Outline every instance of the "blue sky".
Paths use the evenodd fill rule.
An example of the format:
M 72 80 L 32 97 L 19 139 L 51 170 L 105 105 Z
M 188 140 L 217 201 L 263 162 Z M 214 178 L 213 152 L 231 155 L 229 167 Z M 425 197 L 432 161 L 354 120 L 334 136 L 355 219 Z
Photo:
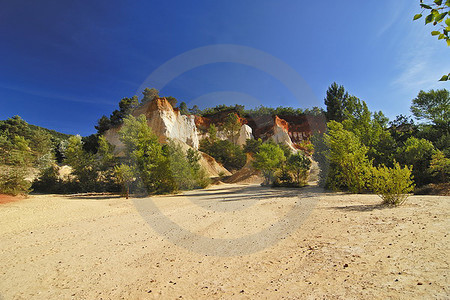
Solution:
M 145 84 L 158 84 L 146 81 L 151 74 L 166 62 L 190 50 L 213 45 L 224 45 L 221 55 L 228 55 L 229 46 L 242 46 L 281 61 L 299 75 L 298 87 L 308 96 L 297 97 L 279 77 L 288 74 L 275 64 L 271 73 L 263 69 L 269 61 L 256 57 L 257 66 L 227 61 L 217 61 L 193 67 L 164 85 L 160 93 L 200 107 L 240 103 L 251 105 L 310 107 L 323 104 L 326 89 L 334 81 L 342 85 L 352 94 L 366 101 L 371 110 L 381 110 L 391 119 L 400 114 L 409 114 L 410 102 L 421 89 L 449 88 L 450 84 L 436 81 L 440 76 L 450 70 L 449 47 L 429 34 L 433 26 L 425 26 L 422 20 L 412 22 L 413 14 L 420 12 L 419 1 L 403 0 L 381 1 L 123 1 L 16 1 L 0 2 L 0 120 L 19 115 L 30 123 L 67 133 L 87 135 L 95 132 L 94 125 L 103 114 L 109 115 L 116 107 L 121 98 L 138 94 Z M 234 55 L 252 59 L 237 51 Z

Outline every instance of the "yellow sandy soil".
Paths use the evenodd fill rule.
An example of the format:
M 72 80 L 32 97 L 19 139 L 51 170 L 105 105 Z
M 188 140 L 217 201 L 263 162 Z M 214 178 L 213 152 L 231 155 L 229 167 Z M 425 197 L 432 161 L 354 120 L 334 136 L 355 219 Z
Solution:
M 374 195 L 354 195 L 325 193 L 316 187 L 308 187 L 302 190 L 264 188 L 257 186 L 229 185 L 225 184 L 201 191 L 192 191 L 179 195 L 127 200 L 108 196 L 74 196 L 36 195 L 24 200 L 0 205 L 0 299 L 230 299 L 446 299 L 450 298 L 449 261 L 450 197 L 438 196 L 411 196 L 403 207 L 387 209 L 378 206 L 380 199 Z M 264 234 L 280 234 L 280 240 L 272 245 Z M 285 218 L 294 207 L 301 207 L 294 217 Z

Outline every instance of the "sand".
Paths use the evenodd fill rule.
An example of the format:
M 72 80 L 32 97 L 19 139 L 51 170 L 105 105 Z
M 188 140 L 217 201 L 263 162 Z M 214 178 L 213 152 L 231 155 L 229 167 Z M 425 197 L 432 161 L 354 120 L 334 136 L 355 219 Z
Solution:
M 222 184 L 203 191 L 191 191 L 181 195 L 160 196 L 149 199 L 125 199 L 106 195 L 82 196 L 34 195 L 20 201 L 8 202 L 0 205 L 0 299 L 284 299 L 446 299 L 450 297 L 449 263 L 450 196 L 411 196 L 403 207 L 390 209 L 379 207 L 380 199 L 375 195 L 355 195 L 327 193 L 315 187 L 308 187 L 302 190 L 265 188 L 254 185 L 236 185 Z

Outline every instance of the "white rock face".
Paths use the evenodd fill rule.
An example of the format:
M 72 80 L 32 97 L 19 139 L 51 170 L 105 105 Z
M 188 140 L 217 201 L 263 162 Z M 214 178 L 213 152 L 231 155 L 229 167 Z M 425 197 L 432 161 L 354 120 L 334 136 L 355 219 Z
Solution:
M 287 125 L 282 122 L 277 116 L 274 123 L 273 131 L 273 135 L 271 136 L 272 140 L 276 143 L 287 145 L 290 148 L 295 152 L 297 152 L 297 150 L 294 146 L 290 137 L 288 131 L 286 127 Z
M 186 144 L 195 149 L 198 149 L 199 143 L 197 128 L 194 121 L 194 116 L 181 115 L 178 110 L 174 110 L 168 101 L 164 98 L 160 99 L 157 99 L 138 108 L 131 114 L 136 117 L 143 114 L 146 115 L 147 123 L 152 130 L 158 137 L 160 142 L 164 143 L 169 139 L 177 140 Z M 124 154 L 124 146 L 119 138 L 119 133 L 120 127 L 112 128 L 105 132 L 104 136 L 108 142 L 115 146 L 115 153 L 120 156 Z
M 237 142 L 237 144 L 241 146 L 245 144 L 247 139 L 253 139 L 252 128 L 246 124 L 242 125 L 240 130 L 239 135 Z
M 164 98 L 154 100 L 147 105 L 142 106 L 134 111 L 132 115 L 137 116 L 143 114 L 146 116 L 148 125 L 159 138 L 161 142 L 165 142 L 167 138 L 178 140 L 187 144 L 195 149 L 198 149 L 199 143 L 197 128 L 195 124 L 195 117 L 191 116 L 181 115 L 178 110 L 174 110 L 168 101 Z

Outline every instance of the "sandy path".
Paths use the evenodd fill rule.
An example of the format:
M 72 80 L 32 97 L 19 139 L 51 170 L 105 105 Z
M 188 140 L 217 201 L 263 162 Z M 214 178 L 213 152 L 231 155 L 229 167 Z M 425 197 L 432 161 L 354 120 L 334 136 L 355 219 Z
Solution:
M 298 190 L 281 189 L 273 190 L 256 186 L 223 185 L 202 191 L 192 191 L 183 195 L 154 197 L 155 206 L 170 219 L 158 215 L 154 208 L 145 206 L 147 199 L 126 200 L 117 198 L 96 197 L 32 196 L 28 199 L 0 205 L 0 299 L 200 299 L 230 298 L 245 299 L 387 299 L 446 299 L 450 298 L 449 261 L 450 197 L 426 196 L 411 196 L 405 206 L 393 209 L 380 209 L 378 196 L 371 195 L 322 194 L 317 188 L 309 187 L 298 194 Z M 300 213 L 314 206 L 311 213 L 299 227 L 294 218 L 284 224 L 290 233 L 274 245 L 263 248 L 267 241 L 257 233 L 282 219 L 297 204 L 305 205 Z M 220 244 L 215 248 L 208 244 L 208 239 L 229 238 L 232 246 Z M 167 220 L 179 225 L 193 236 L 169 228 L 164 232 Z M 260 237 L 255 240 L 248 239 L 233 246 L 233 240 L 246 235 Z M 239 255 L 239 251 L 250 252 L 256 249 L 255 253 Z M 210 256 L 212 251 L 221 256 Z

